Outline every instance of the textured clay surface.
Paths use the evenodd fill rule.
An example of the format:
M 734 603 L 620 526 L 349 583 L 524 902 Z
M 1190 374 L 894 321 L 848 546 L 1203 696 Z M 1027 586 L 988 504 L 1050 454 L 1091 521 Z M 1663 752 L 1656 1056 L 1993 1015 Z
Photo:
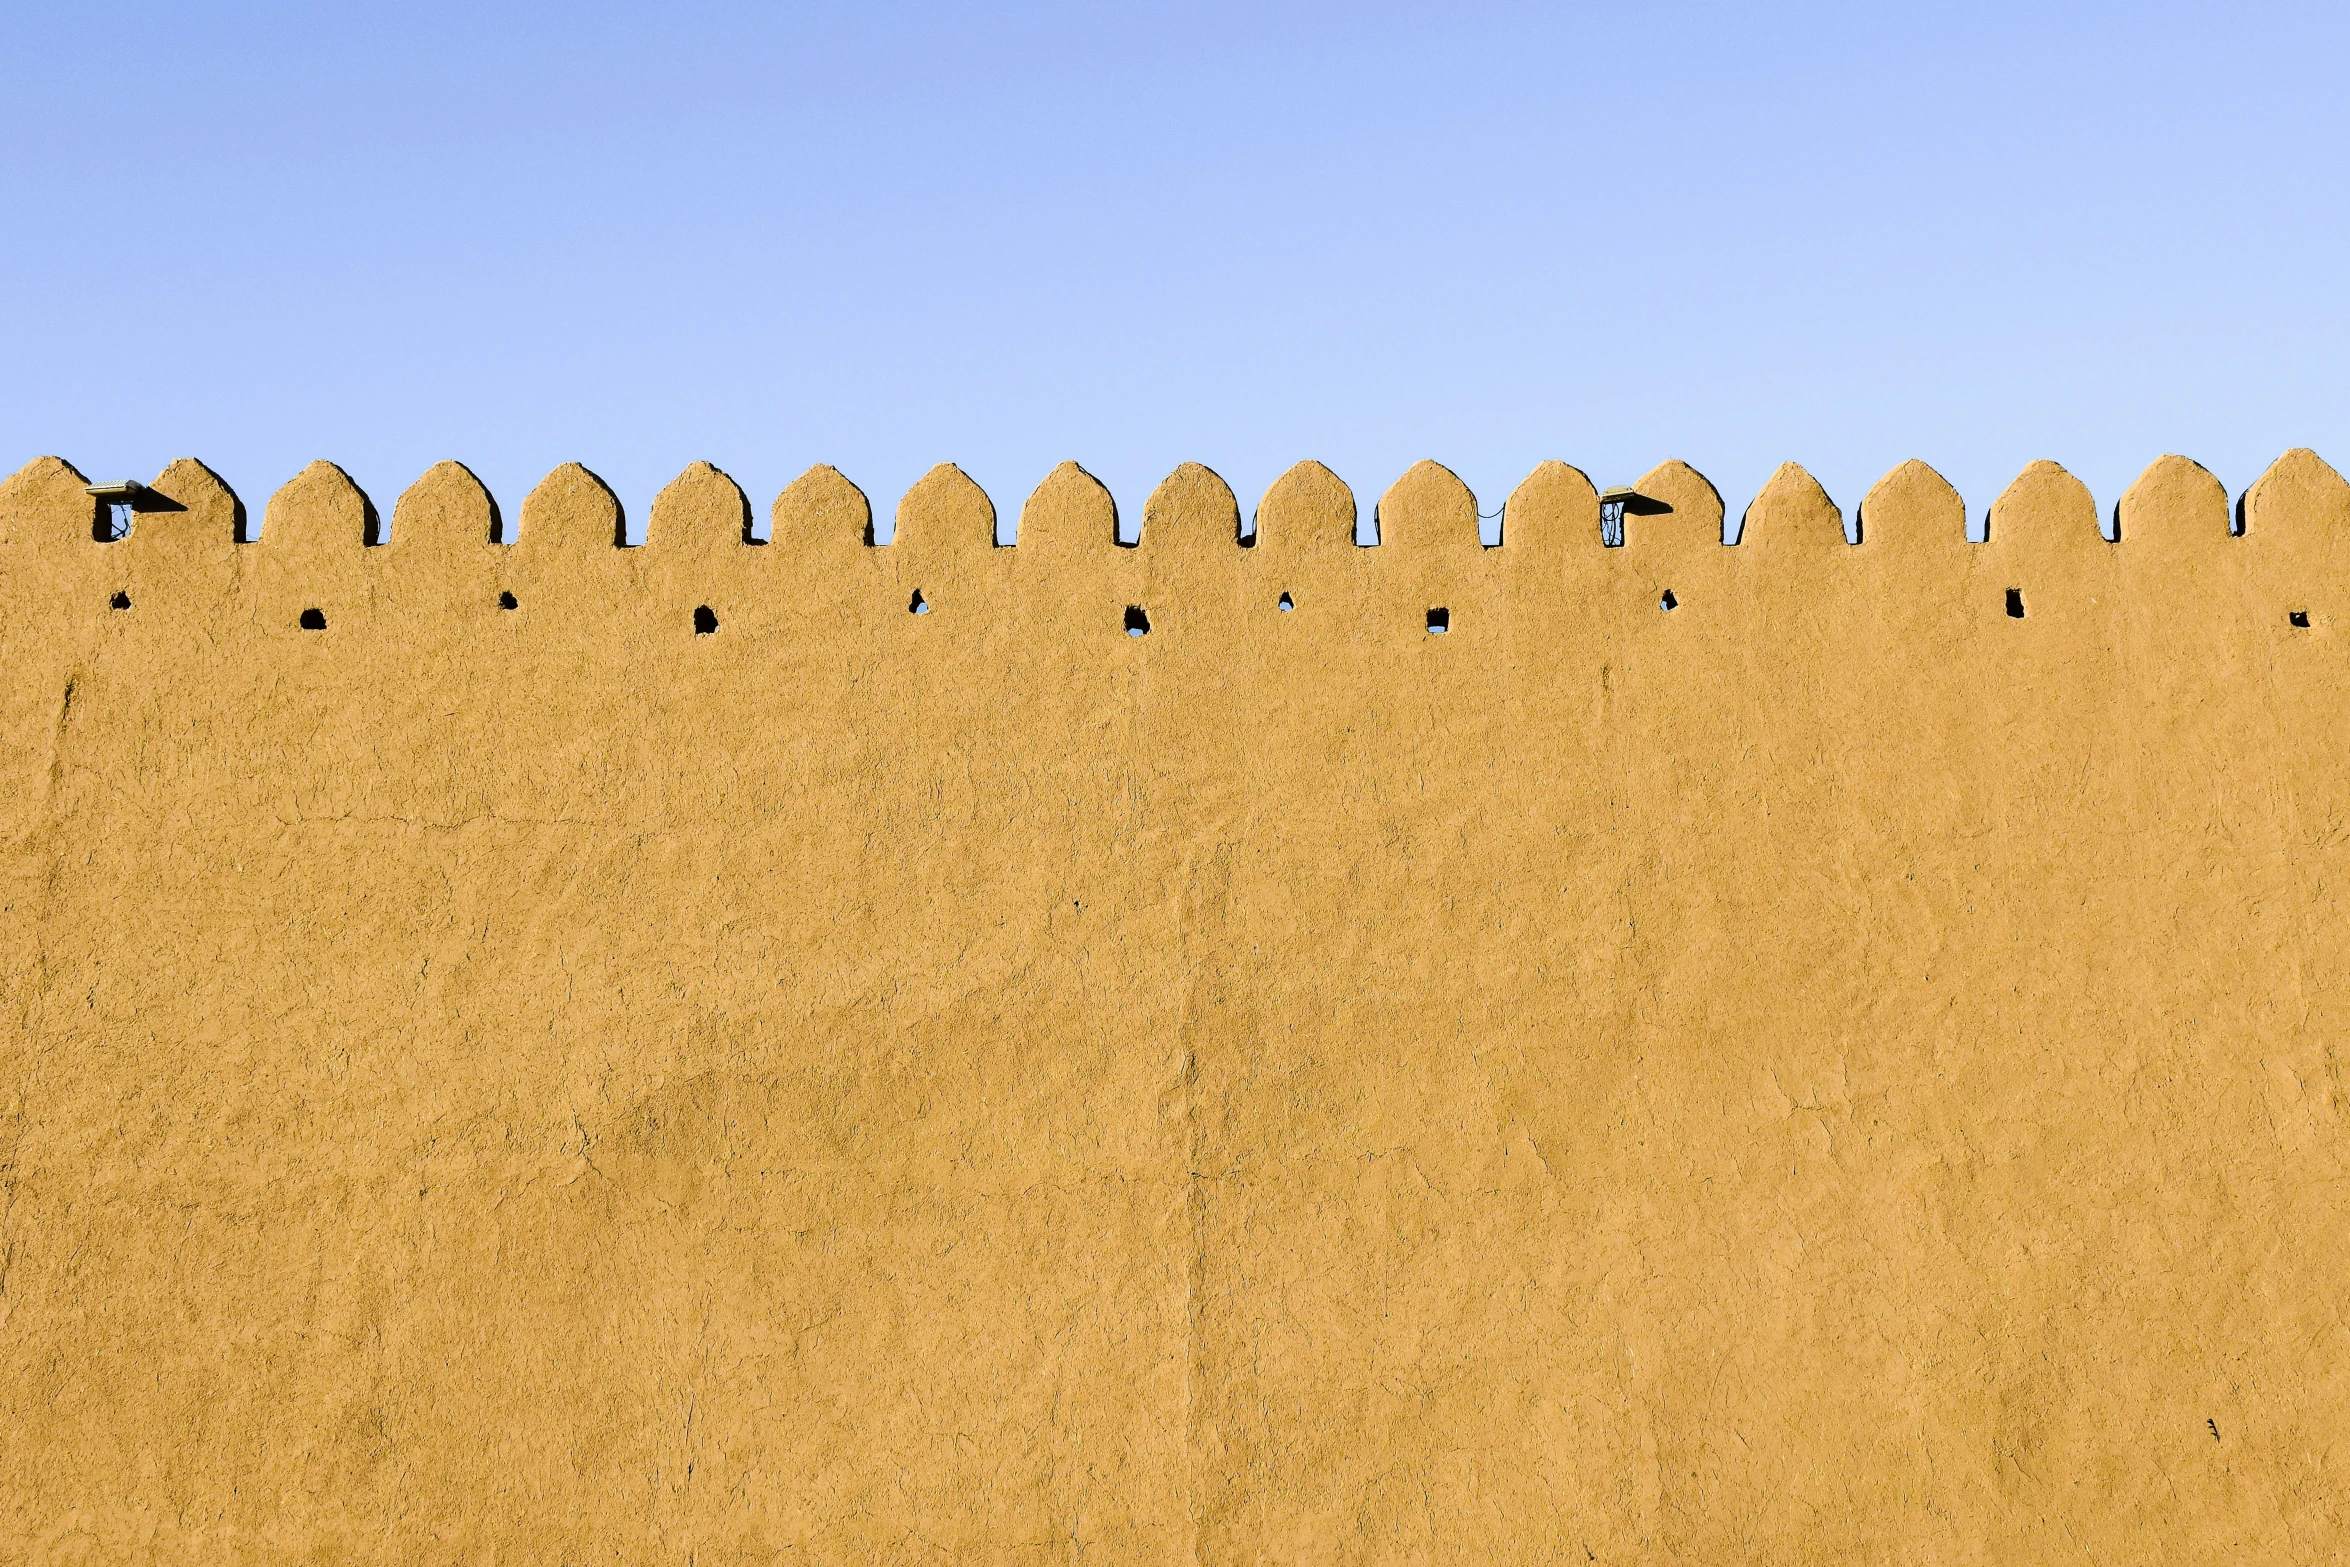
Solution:
M 1903 464 L 1847 515 L 1793 464 L 1734 518 L 1695 469 L 1656 469 L 1623 549 L 1602 549 L 1594 486 L 1559 462 L 1529 476 L 1486 549 L 1467 487 L 1422 463 L 1376 502 L 1377 547 L 1355 545 L 1356 496 L 1308 462 L 1245 510 L 1214 472 L 1187 463 L 1147 498 L 1138 548 L 1118 548 L 1116 502 L 1075 464 L 1045 478 L 998 549 L 996 503 L 949 465 L 904 496 L 886 548 L 856 487 L 819 467 L 777 497 L 765 546 L 740 487 L 703 463 L 660 492 L 632 549 L 613 492 L 575 464 L 503 508 L 461 464 L 438 465 L 381 513 L 339 467 L 314 463 L 253 513 L 203 464 L 173 463 L 120 542 L 99 542 L 83 474 L 44 458 L 0 488 L 0 1560 L 50 1562 L 1587 1563 L 2330 1563 L 2350 1545 L 2350 1202 L 2343 1043 L 2350 1020 L 2350 486 L 2310 453 L 2288 453 L 2241 502 L 2184 458 L 2154 464 L 2112 513 L 2054 463 L 2028 468 L 1969 545 L 1961 499 L 1927 466 Z

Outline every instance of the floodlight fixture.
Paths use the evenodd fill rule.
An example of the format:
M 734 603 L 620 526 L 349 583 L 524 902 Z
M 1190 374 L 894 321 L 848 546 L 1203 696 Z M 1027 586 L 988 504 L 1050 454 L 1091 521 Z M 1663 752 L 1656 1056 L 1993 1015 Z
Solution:
M 1600 497 L 1600 522 L 1603 546 L 1610 548 L 1620 547 L 1625 543 L 1624 518 L 1629 502 L 1638 497 L 1636 490 L 1628 485 L 1608 488 Z
M 88 485 L 86 491 L 106 513 L 105 521 L 99 525 L 98 537 L 103 541 L 121 540 L 131 532 L 133 516 L 148 488 L 136 480 L 123 480 L 112 483 Z
M 1631 486 L 1616 486 L 1603 491 L 1600 496 L 1600 519 L 1603 545 L 1611 548 L 1620 547 L 1625 543 L 1624 520 L 1627 514 L 1650 515 L 1668 512 L 1672 509 L 1669 504 L 1641 493 Z

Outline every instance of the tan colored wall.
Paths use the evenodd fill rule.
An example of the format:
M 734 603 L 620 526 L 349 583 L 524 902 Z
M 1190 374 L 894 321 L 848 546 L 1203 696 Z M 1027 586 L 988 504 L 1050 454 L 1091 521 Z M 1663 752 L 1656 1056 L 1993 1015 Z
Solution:
M 2035 463 L 1968 545 L 1960 498 L 1923 464 L 1899 467 L 1861 502 L 1862 543 L 1801 468 L 1782 468 L 1721 547 L 1722 498 L 1678 463 L 1642 481 L 1674 507 L 1603 551 L 1592 485 L 1547 462 L 1510 498 L 1502 547 L 1481 549 L 1467 488 L 1423 463 L 1380 500 L 1381 546 L 1353 546 L 1354 495 L 1313 463 L 1273 485 L 1245 550 L 1230 489 L 1188 464 L 1148 497 L 1133 550 L 1101 485 L 1064 464 L 1023 504 L 1018 547 L 992 548 L 995 504 L 950 466 L 900 500 L 895 544 L 870 548 L 866 497 L 821 467 L 776 498 L 771 545 L 745 545 L 746 497 L 699 463 L 653 502 L 645 548 L 615 549 L 616 501 L 574 465 L 507 510 L 520 542 L 490 543 L 491 498 L 462 466 L 439 465 L 390 506 L 390 543 L 365 547 L 370 504 L 339 468 L 316 463 L 267 500 L 259 542 L 235 544 L 238 502 L 202 464 L 174 463 L 129 540 L 94 543 L 83 476 L 47 458 L 0 485 L 0 1180 L 0 1559 L 106 1562 L 2326 1562 L 2344 1555 L 2350 1460 L 2344 940 L 2350 908 L 2350 485 L 2295 451 L 2247 493 L 2243 537 L 2209 474 L 2165 457 L 2121 499 L 2119 544 L 2063 469 Z

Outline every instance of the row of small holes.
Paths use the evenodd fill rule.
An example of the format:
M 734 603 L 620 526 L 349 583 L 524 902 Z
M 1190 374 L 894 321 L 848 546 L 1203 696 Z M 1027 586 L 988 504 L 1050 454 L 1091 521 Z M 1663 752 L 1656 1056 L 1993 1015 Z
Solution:
M 1130 637 L 1147 636 L 1151 626 L 1143 607 L 1129 604 L 1124 613 L 1124 628 Z M 692 621 L 696 635 L 711 635 L 719 629 L 718 617 L 708 605 L 695 609 Z M 1439 606 L 1428 609 L 1425 627 L 1430 634 L 1449 633 L 1449 609 Z M 328 629 L 324 611 L 315 607 L 303 610 L 298 623 L 302 630 L 321 631 Z M 2010 618 L 2023 619 L 2026 614 L 2021 589 L 2009 588 L 2005 595 L 2005 614 Z M 2297 629 L 2308 629 L 2311 623 L 2308 610 L 2289 611 L 2288 624 Z M 930 613 L 931 607 L 918 589 L 909 603 L 909 612 L 919 615 Z M 109 607 L 119 612 L 131 609 L 131 599 L 126 591 L 114 592 Z M 516 610 L 519 603 L 511 591 L 502 591 L 497 601 L 500 610 Z M 1674 593 L 1667 588 L 1660 599 L 1660 609 L 1669 612 L 1679 607 Z M 1278 602 L 1279 611 L 1288 612 L 1295 608 L 1291 593 L 1283 592 Z

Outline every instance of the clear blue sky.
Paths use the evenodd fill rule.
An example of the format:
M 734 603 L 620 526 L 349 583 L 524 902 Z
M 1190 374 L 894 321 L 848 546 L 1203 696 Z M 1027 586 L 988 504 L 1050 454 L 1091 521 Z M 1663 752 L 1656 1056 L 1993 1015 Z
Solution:
M 1491 511 L 1535 461 L 1558 456 L 1613 484 L 1676 455 L 1708 472 L 1736 511 L 1782 458 L 1804 461 L 1848 509 L 1880 473 L 1914 454 L 1958 482 L 1974 516 L 2027 460 L 2053 456 L 2087 479 L 2103 507 L 2156 454 L 2183 450 L 2239 491 L 2282 449 L 2303 443 L 2350 467 L 2350 9 L 2337 5 L 1742 5 L 464 6 L 8 6 L 0 65 L 2 471 L 53 450 L 97 477 L 148 476 L 181 453 L 211 461 L 254 505 L 314 456 L 337 459 L 384 505 L 434 459 L 465 459 L 512 511 L 537 476 L 567 458 L 602 472 L 638 520 L 655 489 L 696 457 L 735 473 L 759 508 L 810 462 L 836 463 L 887 513 L 928 464 L 957 460 L 1010 512 L 1057 460 L 1072 456 L 1109 482 L 1128 517 L 1173 464 L 1207 461 L 1251 504 L 1283 466 L 1318 456 L 1369 500 L 1423 455 L 1454 466 Z

